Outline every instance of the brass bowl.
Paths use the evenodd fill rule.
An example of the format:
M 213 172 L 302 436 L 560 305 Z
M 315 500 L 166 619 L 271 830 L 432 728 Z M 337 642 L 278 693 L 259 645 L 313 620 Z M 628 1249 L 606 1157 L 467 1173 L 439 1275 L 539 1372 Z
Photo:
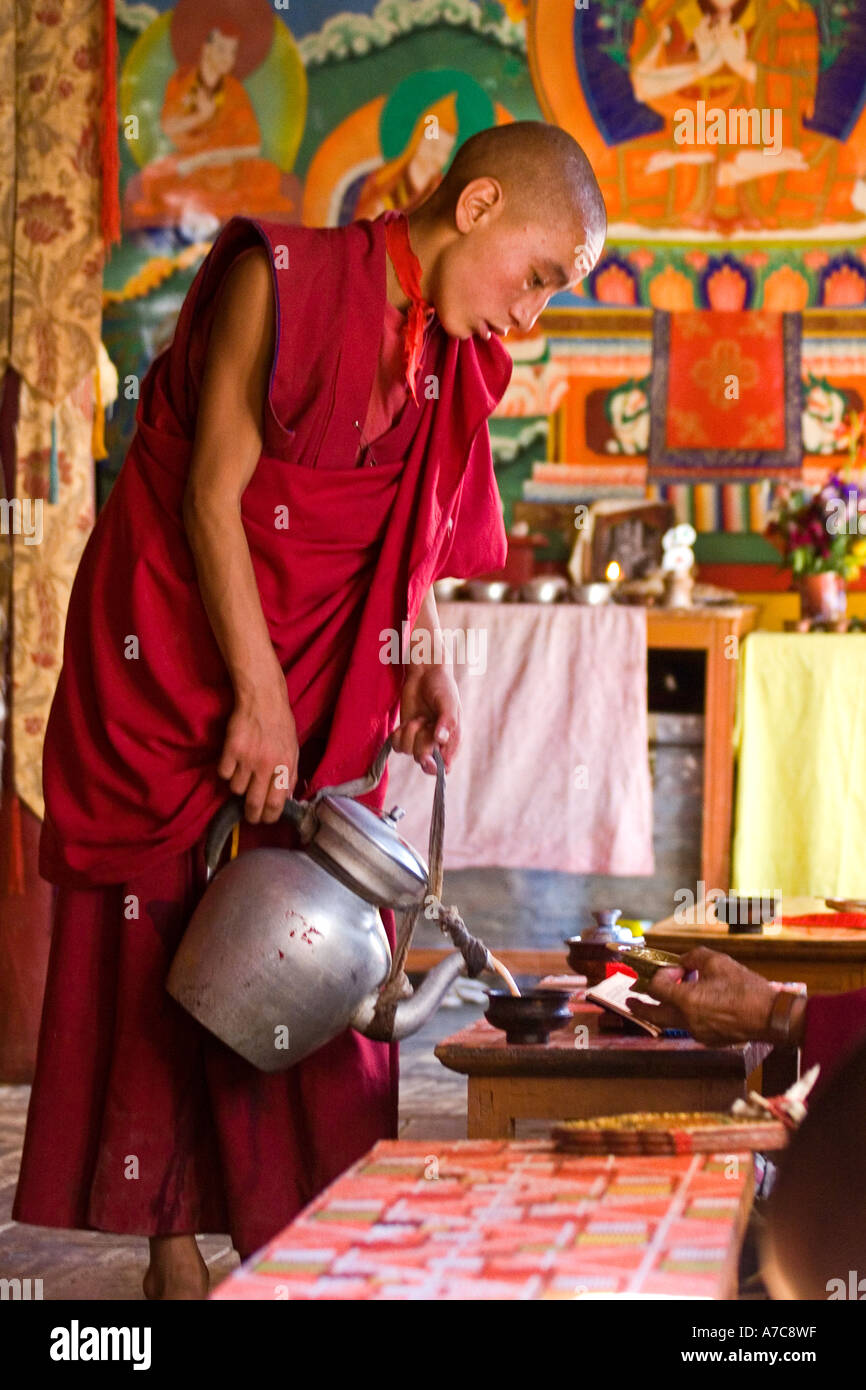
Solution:
M 575 603 L 581 605 L 597 606 L 608 603 L 613 599 L 614 585 L 605 581 L 598 581 L 590 583 L 572 585 L 570 591 L 570 600 Z
M 511 587 L 507 582 L 498 580 L 491 581 L 471 580 L 462 586 L 461 595 L 474 602 L 483 602 L 500 603 L 508 601 L 512 598 L 513 592 Z
M 558 602 L 567 597 L 569 590 L 569 581 L 562 575 L 538 575 L 528 580 L 520 587 L 519 596 L 521 601 L 526 602 L 548 604 Z

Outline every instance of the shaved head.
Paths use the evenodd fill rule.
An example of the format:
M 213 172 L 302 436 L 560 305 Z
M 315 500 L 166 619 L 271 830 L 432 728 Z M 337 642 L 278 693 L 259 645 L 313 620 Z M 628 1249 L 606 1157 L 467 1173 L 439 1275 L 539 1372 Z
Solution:
M 601 257 L 607 230 L 607 216 L 602 193 L 587 157 L 573 137 L 560 128 L 542 121 L 522 121 L 482 130 L 461 146 L 442 181 L 408 216 L 410 239 L 422 265 L 424 295 L 434 306 L 445 331 L 458 338 L 504 336 L 512 329 L 529 333 L 552 295 L 573 289 L 592 272 Z
M 576 140 L 560 127 L 541 121 L 521 121 L 485 129 L 462 144 L 435 195 L 440 211 L 452 213 L 466 185 L 476 179 L 490 176 L 502 185 L 507 211 L 515 218 L 532 221 L 561 219 L 584 229 L 586 242 L 602 244 L 607 232 L 607 214 L 601 190 L 586 154 Z

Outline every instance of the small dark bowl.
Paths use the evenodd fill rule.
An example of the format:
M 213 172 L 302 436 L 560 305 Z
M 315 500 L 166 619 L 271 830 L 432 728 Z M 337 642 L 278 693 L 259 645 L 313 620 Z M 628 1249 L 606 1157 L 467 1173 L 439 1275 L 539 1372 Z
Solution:
M 775 903 L 767 916 L 764 911 L 765 903 L 769 910 L 769 900 L 758 897 L 752 898 L 729 894 L 716 900 L 715 907 L 716 917 L 719 922 L 728 924 L 728 934 L 762 934 L 764 923 L 773 921 L 775 913 Z
M 534 988 L 524 991 L 519 998 L 506 991 L 490 991 L 486 1017 L 491 1026 L 505 1031 L 508 1044 L 548 1044 L 550 1032 L 568 1023 L 571 1017 L 569 1006 L 571 991 L 566 989 Z

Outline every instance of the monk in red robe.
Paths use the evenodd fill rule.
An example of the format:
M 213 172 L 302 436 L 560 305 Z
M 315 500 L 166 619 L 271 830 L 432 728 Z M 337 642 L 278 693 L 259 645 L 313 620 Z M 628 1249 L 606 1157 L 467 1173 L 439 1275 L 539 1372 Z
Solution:
M 291 826 L 278 822 L 286 799 L 365 774 L 389 732 L 395 748 L 432 772 L 434 741 L 449 765 L 460 740 L 459 699 L 447 665 L 398 667 L 379 660 L 384 631 L 438 627 L 431 585 L 440 575 L 470 576 L 502 566 L 506 544 L 486 422 L 508 385 L 512 360 L 499 340 L 512 326 L 528 332 L 553 292 L 578 283 L 599 259 L 606 228 L 604 204 L 586 157 L 568 134 L 542 122 L 518 122 L 479 133 L 462 147 L 441 184 L 409 218 L 396 210 L 337 229 L 311 229 L 236 218 L 223 230 L 189 290 L 172 344 L 156 359 L 142 385 L 135 438 L 82 558 L 70 602 L 63 666 L 45 740 L 42 874 L 59 886 L 36 1070 L 13 1217 L 21 1222 L 146 1235 L 152 1248 L 144 1288 L 150 1298 L 201 1298 L 209 1283 L 194 1233 L 228 1231 L 242 1258 L 250 1255 L 376 1140 L 396 1134 L 397 1048 L 347 1032 L 286 1073 L 261 1074 L 199 1026 L 164 990 L 167 969 L 204 884 L 202 842 L 207 825 L 230 791 L 245 798 L 241 844 L 296 844 Z M 366 804 L 382 807 L 384 779 Z

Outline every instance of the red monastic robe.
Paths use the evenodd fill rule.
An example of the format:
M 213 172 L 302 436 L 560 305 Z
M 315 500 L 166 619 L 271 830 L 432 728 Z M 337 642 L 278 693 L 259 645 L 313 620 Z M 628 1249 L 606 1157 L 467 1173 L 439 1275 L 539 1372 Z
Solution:
M 834 995 L 816 995 L 807 1000 L 801 1070 L 806 1071 L 816 1063 L 820 1064 L 821 1071 L 816 1088 L 817 1093 L 829 1078 L 866 1037 L 866 989 Z
M 349 1031 L 285 1074 L 259 1073 L 194 1022 L 164 991 L 165 974 L 203 884 L 202 835 L 228 789 L 215 772 L 234 700 L 231 683 L 202 602 L 181 511 L 212 313 L 226 273 L 242 252 L 262 242 L 273 257 L 277 320 L 262 456 L 242 500 L 242 516 L 269 633 L 285 674 L 302 752 L 297 796 L 364 774 L 398 718 L 403 669 L 380 661 L 383 630 L 413 623 L 429 585 L 442 574 L 468 576 L 501 567 L 507 549 L 485 422 L 508 385 L 512 359 L 498 340 L 452 340 L 434 318 L 425 340 L 417 390 L 357 467 L 360 434 L 376 377 L 386 300 L 385 224 L 394 212 L 338 229 L 311 229 L 236 218 L 225 227 L 188 292 L 171 346 L 157 358 L 142 385 L 136 437 L 83 555 L 68 608 L 64 662 L 46 734 L 41 872 L 59 888 L 36 1071 L 13 1218 L 24 1222 L 140 1234 L 228 1231 L 242 1256 L 251 1254 L 375 1140 L 397 1132 L 397 1049 Z M 295 843 L 290 826 L 244 826 L 240 844 Z M 386 779 L 365 801 L 383 806 Z

